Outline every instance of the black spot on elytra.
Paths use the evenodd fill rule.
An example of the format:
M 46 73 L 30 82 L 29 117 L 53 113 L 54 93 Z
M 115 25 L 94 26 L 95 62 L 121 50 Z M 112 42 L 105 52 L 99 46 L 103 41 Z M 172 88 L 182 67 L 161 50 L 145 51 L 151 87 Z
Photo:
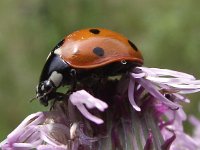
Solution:
M 94 34 L 99 34 L 100 32 L 100 30 L 96 29 L 90 29 L 89 31 Z
M 93 53 L 97 55 L 98 56 L 103 56 L 104 54 L 104 49 L 103 49 L 99 47 L 95 47 L 93 50 Z
M 54 47 L 53 51 L 57 49 L 62 46 L 65 40 L 64 38 L 63 40 L 62 40 Z
M 138 49 L 135 44 L 133 44 L 129 39 L 128 42 L 132 48 L 136 51 L 138 51 Z

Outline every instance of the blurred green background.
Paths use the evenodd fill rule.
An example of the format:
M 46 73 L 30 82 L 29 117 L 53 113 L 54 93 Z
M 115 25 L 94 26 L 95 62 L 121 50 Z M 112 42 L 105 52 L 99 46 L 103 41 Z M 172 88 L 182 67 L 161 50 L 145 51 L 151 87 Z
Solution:
M 99 1 L 89 0 L 64 0 L 60 1 L 40 0 L 0 0 L 0 62 L 0 109 L 0 142 L 10 132 L 28 115 L 34 112 L 47 110 L 36 101 L 29 103 L 29 100 L 35 96 L 35 87 L 38 83 L 39 75 L 49 52 L 57 43 L 64 36 L 76 30 L 89 27 L 101 27 L 110 29 L 125 35 L 130 39 L 142 50 L 145 61 L 145 66 L 173 69 L 190 73 L 200 79 L 200 69 L 199 65 L 200 61 L 200 10 L 199 12 L 200 1 L 182 0 L 171 1 L 149 0 L 103 0 Z M 198 115 L 198 103 L 200 94 L 195 94 L 189 98 L 193 98 L 192 103 L 184 107 L 188 113 Z

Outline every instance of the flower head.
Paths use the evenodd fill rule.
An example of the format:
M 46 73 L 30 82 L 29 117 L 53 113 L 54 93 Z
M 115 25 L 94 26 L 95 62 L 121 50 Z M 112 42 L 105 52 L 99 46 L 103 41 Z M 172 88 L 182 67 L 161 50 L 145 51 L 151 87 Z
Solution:
M 168 149 L 173 150 L 177 149 L 192 150 L 200 149 L 199 140 L 199 135 L 190 136 L 184 132 L 183 123 L 188 118 L 181 105 L 182 101 L 189 104 L 190 100 L 186 98 L 186 94 L 188 94 L 200 91 L 200 81 L 196 80 L 194 76 L 185 73 L 164 69 L 140 67 L 136 67 L 130 74 L 123 75 L 120 80 L 110 79 L 104 79 L 97 87 L 85 90 L 78 90 L 71 94 L 68 100 L 56 103 L 52 110 L 48 112 L 41 112 L 30 115 L 12 132 L 8 136 L 1 144 L 2 149 L 41 149 L 39 150 L 48 149 L 91 149 L 143 149 L 147 150 L 156 149 Z M 195 126 L 195 130 L 198 130 L 199 122 L 196 118 L 190 118 L 191 123 Z
M 83 133 L 83 130 L 80 123 L 74 123 L 70 125 L 67 118 L 66 117 L 63 112 L 59 111 L 51 111 L 49 112 L 40 112 L 33 114 L 30 115 L 26 118 L 24 120 L 15 130 L 8 135 L 6 140 L 3 141 L 0 145 L 3 150 L 9 150 L 22 149 L 26 150 L 30 149 L 47 150 L 45 149 L 60 150 L 66 150 L 74 148 L 78 146 L 77 142 L 78 143 L 84 143 L 86 146 L 90 142 L 97 141 L 95 140 L 97 139 L 88 137 Z

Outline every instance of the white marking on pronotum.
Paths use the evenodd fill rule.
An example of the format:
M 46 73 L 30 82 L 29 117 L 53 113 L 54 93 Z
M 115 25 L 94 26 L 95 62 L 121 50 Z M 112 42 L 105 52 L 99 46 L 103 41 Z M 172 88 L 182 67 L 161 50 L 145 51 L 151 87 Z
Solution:
M 62 74 L 57 72 L 58 71 L 53 71 L 55 72 L 52 72 L 51 76 L 49 78 L 54 84 L 57 88 L 60 84 L 63 78 L 63 75 Z
M 60 48 L 56 48 L 58 49 L 54 50 L 54 54 L 60 55 L 61 57 L 61 50 L 63 49 Z

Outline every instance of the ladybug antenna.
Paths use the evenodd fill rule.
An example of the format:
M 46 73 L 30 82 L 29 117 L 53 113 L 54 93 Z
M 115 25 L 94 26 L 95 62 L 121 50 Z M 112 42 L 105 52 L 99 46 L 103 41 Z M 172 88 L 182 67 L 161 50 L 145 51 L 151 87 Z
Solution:
M 31 99 L 30 102 L 32 102 L 34 100 L 39 99 L 39 100 L 47 95 L 49 93 L 45 93 L 41 96 L 37 96 Z

